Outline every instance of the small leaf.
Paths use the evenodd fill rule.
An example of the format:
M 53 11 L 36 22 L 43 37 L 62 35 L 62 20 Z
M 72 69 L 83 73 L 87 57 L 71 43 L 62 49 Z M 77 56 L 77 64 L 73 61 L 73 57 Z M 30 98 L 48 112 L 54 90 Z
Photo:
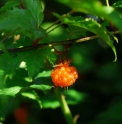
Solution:
M 53 15 L 58 18 L 62 17 L 57 13 L 53 12 Z
M 36 89 L 41 90 L 45 93 L 47 93 L 47 91 L 51 89 L 53 86 L 46 85 L 42 84 L 38 85 L 36 84 L 34 84 L 29 87 Z
M 16 86 L 14 87 L 7 88 L 1 89 L 0 90 L 0 95 L 4 95 L 7 96 L 5 95 L 13 96 L 19 92 L 21 88 L 22 87 Z
M 32 93 L 28 92 L 22 92 L 21 95 L 27 97 L 31 99 L 36 100 L 36 96 Z
M 40 73 L 34 78 L 37 79 L 35 78 L 45 77 L 49 77 L 50 76 L 52 71 L 44 71 Z
M 37 101 L 40 107 L 41 108 L 42 108 L 42 104 L 40 99 L 38 98 L 36 97 L 38 97 L 37 94 L 29 92 L 22 92 L 21 95 L 30 99 L 35 100 Z

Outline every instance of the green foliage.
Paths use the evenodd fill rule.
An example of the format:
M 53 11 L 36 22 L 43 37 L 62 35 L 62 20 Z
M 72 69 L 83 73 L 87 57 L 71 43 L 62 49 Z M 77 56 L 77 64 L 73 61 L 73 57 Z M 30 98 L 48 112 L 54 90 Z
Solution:
M 80 17 L 65 17 L 67 18 L 63 18 L 62 23 L 65 24 L 72 25 L 83 28 L 92 32 L 96 34 L 102 38 L 102 39 L 106 41 L 106 42 L 112 49 L 115 55 L 115 59 L 114 61 L 118 60 L 117 59 L 116 49 L 115 49 L 112 38 L 110 37 L 108 33 L 110 31 L 107 31 L 107 29 L 95 21 L 94 19 L 88 18 L 85 19 Z
M 78 123 L 83 123 L 102 124 L 115 123 L 121 121 L 121 112 L 119 111 L 122 106 L 121 99 L 122 88 L 121 79 L 121 47 L 119 51 L 117 43 L 121 45 L 121 41 L 119 35 L 115 36 L 116 31 L 121 33 L 122 29 L 122 17 L 121 15 L 122 1 L 117 1 L 111 6 L 106 6 L 97 0 L 57 0 L 56 4 L 61 7 L 61 11 L 63 12 L 62 6 L 66 11 L 62 15 L 56 12 L 50 15 L 50 9 L 48 10 L 49 5 L 52 6 L 55 1 L 51 1 L 52 3 L 48 5 L 45 1 L 37 0 L 8 0 L 0 9 L 0 81 L 0 118 L 6 119 L 5 117 L 8 112 L 13 112 L 16 108 L 18 106 L 26 102 L 25 107 L 31 108 L 31 103 L 34 109 L 38 109 L 36 114 L 40 115 L 40 107 L 43 114 L 42 109 L 53 110 L 61 106 L 64 115 L 67 122 L 72 122 L 74 124 L 71 113 L 68 108 L 66 109 L 67 104 L 69 104 L 74 112 L 73 115 L 80 113 L 81 116 Z M 59 62 L 63 57 L 66 58 L 69 56 L 75 60 L 73 62 L 79 73 L 79 78 L 73 86 L 67 90 L 65 89 L 61 89 L 57 96 L 51 78 L 51 73 L 57 59 Z M 103 106 L 103 111 L 98 106 L 104 105 L 103 101 L 110 98 L 109 103 L 109 107 Z M 112 56 L 109 52 L 108 45 L 113 50 L 115 57 L 113 65 L 112 61 Z M 117 50 L 119 54 L 119 64 L 117 61 Z M 71 9 L 71 11 L 66 15 L 67 9 Z M 93 42 L 80 43 L 88 40 Z M 38 103 L 38 108 L 34 103 L 33 102 Z M 68 114 L 70 121 L 66 117 Z M 52 23 L 56 18 L 59 19 Z M 115 99 L 119 100 L 116 102 L 113 100 Z M 47 20 L 51 17 L 51 21 Z M 117 113 L 116 117 L 113 113 Z M 29 99 L 30 104 L 27 103 Z M 68 53 L 64 52 L 68 50 Z M 97 100 L 94 98 L 97 97 Z

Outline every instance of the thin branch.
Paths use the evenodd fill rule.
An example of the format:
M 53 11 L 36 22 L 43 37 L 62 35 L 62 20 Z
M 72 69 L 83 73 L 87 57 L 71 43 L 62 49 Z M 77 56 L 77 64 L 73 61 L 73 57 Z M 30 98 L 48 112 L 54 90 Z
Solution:
M 15 33 L 16 30 L 18 30 L 18 28 L 16 29 L 10 33 L 4 38 L 0 41 L 1 42 L 3 42 L 5 40 L 14 33 Z
M 35 49 L 42 47 L 49 46 L 64 45 L 68 45 L 74 43 L 78 43 L 90 40 L 95 39 L 99 37 L 98 35 L 95 35 L 91 36 L 82 38 L 69 40 L 63 41 L 59 41 L 47 43 L 39 44 L 35 47 L 32 46 L 34 45 L 28 46 L 22 47 L 22 48 L 8 49 L 6 50 L 10 53 L 15 52 L 20 52 L 27 51 Z M 110 33 L 115 34 L 117 34 L 121 32 L 119 31 L 113 31 Z M 0 52 L 0 54 L 3 54 L 4 53 L 1 49 Z
M 64 14 L 57 20 L 51 25 L 45 30 L 47 30 L 54 26 L 56 24 L 60 22 L 62 18 L 66 17 L 66 16 L 75 12 L 76 11 L 72 10 L 66 14 Z
M 45 28 L 46 32 L 48 30 L 56 24 L 60 22 L 62 18 L 66 17 L 66 16 L 75 12 L 76 11 L 72 10 L 66 14 L 63 15 L 51 25 L 46 29 Z M 59 26 L 55 27 L 49 31 L 44 35 L 41 37 L 40 37 L 33 42 L 33 46 L 37 46 L 40 40 L 41 40 L 46 37 L 49 33 L 58 27 Z M 58 24 L 61 25 L 61 24 L 62 23 Z

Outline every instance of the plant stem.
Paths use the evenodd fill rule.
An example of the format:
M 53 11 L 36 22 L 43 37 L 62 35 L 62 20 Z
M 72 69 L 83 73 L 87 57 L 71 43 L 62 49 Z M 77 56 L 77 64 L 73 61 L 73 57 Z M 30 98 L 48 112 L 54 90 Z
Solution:
M 106 4 L 109 8 L 110 4 L 109 6 L 109 0 L 106 0 Z
M 99 37 L 98 35 L 94 35 L 92 36 L 87 37 L 76 39 L 67 40 L 63 41 L 59 41 L 47 43 L 38 44 L 36 47 L 33 47 L 33 45 L 29 46 L 27 46 L 20 48 L 7 49 L 7 50 L 9 53 L 16 52 L 20 52 L 27 51 L 39 48 L 44 47 L 48 46 L 47 47 L 50 45 L 52 46 L 53 44 L 53 46 L 65 44 L 63 45 L 67 44 L 65 45 L 72 43 L 77 43 L 84 42 L 90 40 L 95 39 Z M 118 31 L 112 31 L 111 34 L 118 34 L 121 32 L 117 30 Z M 0 52 L 0 54 L 3 54 L 4 53 L 1 49 Z
M 55 88 L 54 92 L 55 92 L 57 98 L 60 104 L 61 109 L 66 120 L 68 124 L 76 124 L 73 120 L 73 118 L 71 112 L 65 99 L 65 97 L 61 92 L 59 88 Z

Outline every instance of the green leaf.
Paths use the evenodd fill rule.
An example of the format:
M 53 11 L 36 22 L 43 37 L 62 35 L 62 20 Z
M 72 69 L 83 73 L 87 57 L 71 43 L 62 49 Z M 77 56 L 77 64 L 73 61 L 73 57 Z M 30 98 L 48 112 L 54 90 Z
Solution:
M 9 109 L 12 107 L 13 103 L 14 103 L 15 97 L 10 98 L 9 100 L 8 99 L 7 100 L 5 100 L 7 98 L 4 96 L 4 98 L 2 98 L 1 100 L 4 101 L 3 104 L 0 104 L 2 106 L 0 106 L 0 117 L 3 117 L 4 118 Z M 7 101 L 5 102 L 5 101 Z M 5 100 L 5 101 L 4 101 Z
M 85 94 L 82 93 L 72 89 L 67 90 L 69 91 L 64 91 L 64 94 L 66 99 L 68 103 L 68 104 L 73 105 L 77 104 L 82 101 L 84 100 Z
M 27 10 L 29 13 L 27 14 L 30 14 L 36 22 L 37 26 L 38 27 L 39 27 L 43 20 L 44 15 L 43 14 L 43 9 L 40 1 L 38 0 L 27 0 L 25 1 Z
M 6 12 L 0 15 L 0 31 L 12 31 L 16 29 L 18 29 L 24 31 L 32 30 L 33 24 L 32 26 L 31 17 L 27 14 L 26 10 L 15 8 L 13 8 L 13 9 Z
M 8 51 L 7 51 L 5 46 L 1 41 L 0 43 L 0 49 L 4 51 L 3 52 L 7 54 L 9 57 Z
M 62 3 L 70 7 L 76 11 L 78 12 L 89 13 L 90 13 L 97 16 L 105 19 L 113 24 L 119 29 L 122 31 L 122 26 L 121 24 L 122 20 L 121 13 L 118 12 L 114 10 L 114 8 L 110 6 L 108 7 L 109 6 L 104 6 L 99 2 L 101 1 L 95 0 L 80 0 L 76 1 L 72 0 L 57 0 L 57 1 Z
M 7 96 L 5 95 L 13 96 L 19 92 L 21 88 L 22 87 L 16 86 L 14 87 L 6 88 L 0 89 L 0 95 L 4 95 Z
M 30 99 L 35 100 L 37 101 L 40 107 L 41 108 L 42 108 L 42 104 L 40 99 L 39 99 L 37 94 L 33 92 L 34 93 L 30 92 L 22 92 L 21 95 Z
M 112 49 L 115 55 L 115 59 L 114 61 L 118 60 L 117 59 L 117 55 L 115 47 L 113 43 L 113 39 L 112 41 L 108 33 L 110 31 L 107 31 L 107 29 L 98 23 L 93 19 L 89 18 L 84 19 L 84 18 L 77 16 L 79 17 L 74 17 L 68 16 L 70 17 L 66 17 L 62 19 L 62 23 L 65 24 L 71 25 L 83 28 L 96 34 L 100 37 L 105 41 L 106 41 L 106 42 Z M 113 36 L 112 34 L 111 36 Z
M 18 33 L 19 31 L 23 33 L 25 30 L 25 34 L 27 31 L 30 32 L 32 30 L 38 29 L 41 23 L 42 23 L 43 17 L 42 8 L 41 3 L 37 0 L 27 0 L 25 1 L 26 5 L 26 9 L 24 10 L 25 9 L 21 9 L 14 7 L 13 9 L 9 10 L 4 13 L 3 12 L 0 16 L 0 30 L 3 31 L 12 31 L 16 29 L 18 29 Z
M 85 37 L 86 35 L 87 30 L 86 32 L 86 30 L 77 26 L 72 25 L 68 25 L 69 27 L 69 29 L 67 29 L 68 35 L 69 33 L 69 38 L 71 39 L 75 39 Z
M 8 54 L 11 56 L 9 57 L 5 54 L 1 54 L 0 57 L 0 69 L 4 70 L 5 72 L 5 74 L 9 74 L 14 72 L 19 66 L 22 60 L 23 55 L 22 57 L 21 54 L 14 53 L 12 54 Z
M 42 84 L 38 85 L 39 84 L 34 84 L 29 87 L 36 89 L 41 90 L 45 93 L 47 93 L 48 89 L 49 91 L 53 86 L 46 85 Z
M 19 2 L 15 0 L 11 0 L 11 1 L 6 2 L 4 6 L 1 7 L 0 12 L 3 12 L 12 8 L 16 6 L 19 6 L 21 4 Z
M 31 53 L 30 51 L 30 56 L 28 56 L 28 58 L 26 60 L 27 67 L 29 74 L 30 77 L 34 77 L 38 72 L 39 74 L 39 70 L 40 72 L 43 67 L 44 69 L 44 62 L 46 58 L 48 58 L 52 60 L 56 58 L 55 57 L 53 53 L 51 52 L 51 48 L 46 47 L 44 48 L 37 50 L 36 51 Z
M 34 78 L 37 79 L 35 78 L 46 77 L 50 77 L 51 76 L 51 72 L 53 71 L 44 71 L 40 73 L 38 73 L 38 75 Z
M 43 69 L 44 69 L 44 61 L 47 60 L 48 57 L 50 60 L 54 60 L 55 59 L 55 55 L 51 52 L 51 48 L 47 47 L 43 48 L 41 48 L 29 51 L 27 51 L 16 53 L 11 53 L 9 58 L 7 55 L 3 54 L 0 55 L 1 56 L 0 59 L 0 69 L 4 70 L 6 74 L 9 74 L 15 72 L 16 69 L 19 68 L 20 64 L 22 61 L 26 62 L 27 68 L 28 73 L 30 77 L 34 77 L 35 76 Z

